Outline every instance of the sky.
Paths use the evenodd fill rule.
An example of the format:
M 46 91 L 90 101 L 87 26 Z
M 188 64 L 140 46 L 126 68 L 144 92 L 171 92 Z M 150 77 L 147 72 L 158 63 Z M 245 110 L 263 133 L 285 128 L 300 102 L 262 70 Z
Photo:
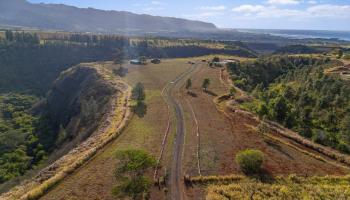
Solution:
M 290 29 L 313 30 L 350 30 L 350 0 L 27 0 L 33 3 L 60 3 L 85 8 L 89 7 L 106 10 L 130 11 L 136 13 L 175 17 L 211 22 L 221 28 L 245 28 L 268 29 Z

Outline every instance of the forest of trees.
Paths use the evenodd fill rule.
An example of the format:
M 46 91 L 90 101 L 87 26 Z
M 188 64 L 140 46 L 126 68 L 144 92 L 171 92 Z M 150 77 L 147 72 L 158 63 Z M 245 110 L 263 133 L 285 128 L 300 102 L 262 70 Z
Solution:
M 244 103 L 243 107 L 256 113 L 262 118 L 266 118 L 276 121 L 306 137 L 318 143 L 332 147 L 346 153 L 350 153 L 350 86 L 348 82 L 340 79 L 339 77 L 325 74 L 324 69 L 330 65 L 335 64 L 328 59 L 323 60 L 304 57 L 276 57 L 268 59 L 263 59 L 253 63 L 233 64 L 230 67 L 235 83 L 240 87 L 248 91 L 255 97 L 253 101 Z
M 44 119 L 40 117 L 31 114 L 30 110 L 33 104 L 37 102 L 37 97 L 33 96 L 10 93 L 11 94 L 4 94 L 0 95 L 0 175 L 0 183 L 2 183 L 13 178 L 24 174 L 29 169 L 33 168 L 45 159 L 49 150 L 48 146 L 41 145 L 45 142 L 46 136 L 50 134 L 50 129 Z

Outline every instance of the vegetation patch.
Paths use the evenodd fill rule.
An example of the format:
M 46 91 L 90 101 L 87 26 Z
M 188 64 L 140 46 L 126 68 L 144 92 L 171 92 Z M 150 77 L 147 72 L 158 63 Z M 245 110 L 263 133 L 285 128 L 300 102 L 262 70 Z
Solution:
M 331 64 L 329 60 L 321 60 L 312 58 L 296 57 L 274 57 L 269 59 L 260 61 L 253 63 L 246 63 L 239 65 L 232 64 L 229 68 L 232 73 L 232 78 L 237 86 L 251 93 L 256 98 L 252 101 L 244 102 L 241 106 L 245 109 L 256 113 L 262 118 L 266 118 L 277 122 L 297 132 L 303 136 L 312 140 L 317 143 L 332 147 L 344 153 L 350 153 L 350 125 L 349 111 L 350 105 L 350 86 L 348 82 L 340 79 L 339 76 L 333 76 L 325 74 L 324 70 L 337 63 Z
M 349 177 L 317 177 L 305 178 L 292 175 L 288 177 L 277 177 L 273 183 L 265 183 L 255 180 L 246 180 L 236 183 L 225 185 L 212 185 L 208 187 L 206 199 L 209 200 L 225 200 L 240 199 L 252 200 L 272 199 L 276 200 L 297 199 L 348 199 L 350 194 Z
M 256 150 L 249 149 L 242 151 L 237 154 L 235 159 L 237 163 L 240 167 L 243 172 L 250 174 L 259 172 L 263 163 L 264 159 L 264 155 L 261 151 L 257 150 Z

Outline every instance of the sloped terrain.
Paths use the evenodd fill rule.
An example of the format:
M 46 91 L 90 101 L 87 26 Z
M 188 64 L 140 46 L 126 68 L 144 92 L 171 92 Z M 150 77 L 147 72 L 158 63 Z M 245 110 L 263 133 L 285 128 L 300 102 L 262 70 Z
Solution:
M 13 0 L 9 1 L 0 1 L 0 24 L 5 25 L 31 27 L 43 29 L 71 31 L 74 32 L 108 32 L 106 33 L 121 31 L 162 31 L 166 32 L 177 31 L 196 31 L 215 30 L 217 29 L 214 24 L 177 18 L 150 16 L 152 15 L 140 15 L 129 12 L 121 11 L 107 11 L 89 8 L 85 9 L 61 4 L 33 4 L 23 0 Z
M 70 69 L 61 74 L 60 78 L 56 81 L 55 85 L 48 96 L 46 104 L 42 106 L 55 121 L 60 127 L 65 127 L 64 135 L 60 130 L 59 140 L 62 144 L 61 148 L 63 152 L 55 151 L 56 156 L 71 149 L 66 155 L 60 158 L 47 167 L 41 170 L 39 174 L 31 179 L 24 182 L 1 196 L 1 199 L 35 199 L 44 194 L 47 190 L 83 164 L 99 150 L 116 137 L 121 129 L 124 127 L 129 115 L 129 110 L 128 101 L 130 93 L 129 86 L 114 76 L 111 72 L 96 65 L 90 64 L 84 64 Z M 86 101 L 90 103 L 85 106 Z

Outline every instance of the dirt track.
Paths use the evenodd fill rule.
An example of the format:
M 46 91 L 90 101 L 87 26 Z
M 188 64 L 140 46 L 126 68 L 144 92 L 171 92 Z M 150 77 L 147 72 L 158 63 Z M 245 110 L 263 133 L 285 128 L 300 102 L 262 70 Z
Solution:
M 197 69 L 199 65 L 195 65 L 172 82 L 169 85 L 166 89 L 165 92 L 166 101 L 172 109 L 174 109 L 176 120 L 176 132 L 175 141 L 173 149 L 173 158 L 171 166 L 171 175 L 169 184 L 170 186 L 170 195 L 171 199 L 177 200 L 181 200 L 185 198 L 184 196 L 183 183 L 182 176 L 183 178 L 182 169 L 182 160 L 185 130 L 184 114 L 180 104 L 175 97 L 176 92 L 179 92 L 180 87 L 184 84 L 184 81 L 186 81 L 186 77 L 188 77 Z

